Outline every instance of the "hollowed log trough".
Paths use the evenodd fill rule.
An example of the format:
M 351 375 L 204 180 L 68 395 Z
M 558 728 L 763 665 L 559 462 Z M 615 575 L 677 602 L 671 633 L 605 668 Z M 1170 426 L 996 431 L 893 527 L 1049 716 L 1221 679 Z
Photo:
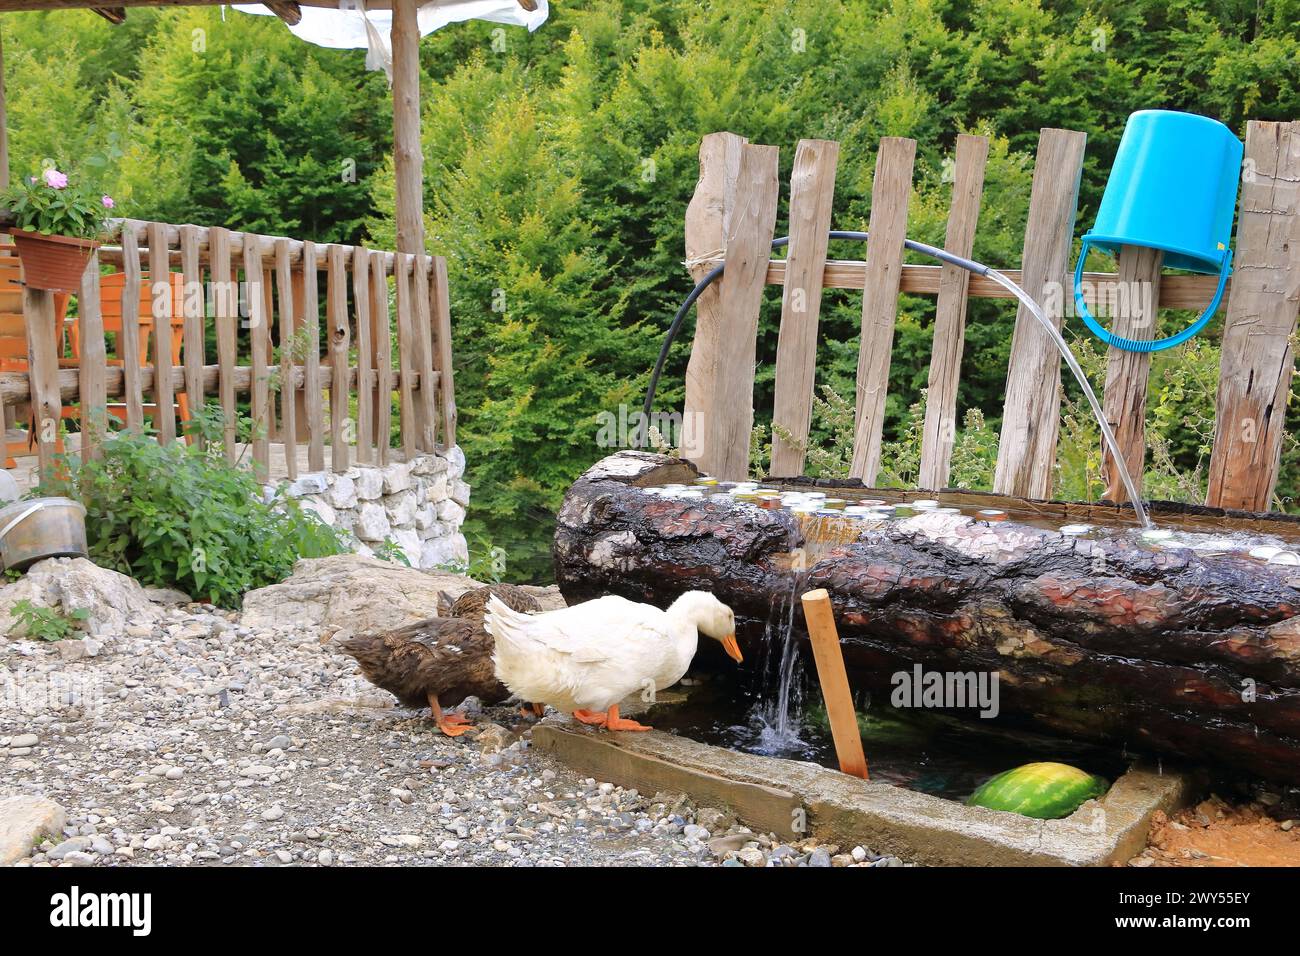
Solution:
M 611 593 L 664 606 L 688 588 L 711 590 L 736 611 L 743 641 L 761 633 L 776 601 L 789 601 L 793 589 L 825 588 L 831 593 L 845 657 L 857 686 L 888 689 L 890 675 L 919 663 L 928 670 L 998 672 L 1002 713 L 1021 715 L 1059 734 L 1177 756 L 1300 785 L 1300 568 L 1268 564 L 1243 554 L 1152 548 L 1122 525 L 1086 540 L 1015 520 L 991 523 L 962 515 L 924 514 L 861 531 L 856 540 L 813 548 L 795 515 L 745 504 L 667 498 L 647 493 L 646 487 L 692 480 L 699 473 L 686 461 L 639 452 L 622 452 L 598 462 L 570 488 L 560 512 L 554 548 L 557 581 L 569 603 Z M 1295 535 L 1295 521 L 1267 516 L 1205 516 L 1204 509 L 1188 509 L 1193 526 L 1269 528 L 1284 538 Z

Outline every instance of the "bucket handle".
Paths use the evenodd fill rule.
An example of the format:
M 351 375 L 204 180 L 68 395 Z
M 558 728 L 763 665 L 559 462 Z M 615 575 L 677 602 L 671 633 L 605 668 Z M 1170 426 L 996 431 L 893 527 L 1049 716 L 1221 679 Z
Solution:
M 1220 271 L 1218 284 L 1212 300 L 1201 316 L 1187 328 L 1177 334 L 1163 339 L 1141 340 L 1126 338 L 1112 333 L 1098 322 L 1089 312 L 1082 291 L 1084 265 L 1092 243 L 1084 238 L 1074 275 L 1074 295 L 1077 312 L 1093 334 L 1109 345 L 1129 352 L 1148 353 L 1181 345 L 1202 330 L 1216 312 L 1224 294 L 1231 269 L 1232 253 L 1231 248 L 1226 251 Z
M 0 531 L 0 542 L 19 524 L 32 514 L 44 507 L 41 502 L 35 502 L 10 521 Z
M 35 502 L 29 506 L 6 524 L 0 531 L 0 544 L 2 544 L 9 532 L 28 517 L 43 507 L 42 502 Z M 0 570 L 4 567 L 3 560 L 0 558 Z

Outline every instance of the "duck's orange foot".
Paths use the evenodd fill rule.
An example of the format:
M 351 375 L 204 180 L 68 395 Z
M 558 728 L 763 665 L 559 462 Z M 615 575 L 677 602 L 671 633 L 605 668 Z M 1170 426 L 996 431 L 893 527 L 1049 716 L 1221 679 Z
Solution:
M 653 728 L 629 719 L 621 718 L 619 714 L 619 707 L 616 705 L 609 708 L 604 725 L 608 731 L 648 731 Z
M 449 714 L 437 721 L 438 729 L 445 735 L 449 737 L 456 737 L 465 734 L 474 726 L 461 715 L 457 714 Z
M 606 730 L 615 731 L 649 731 L 654 728 L 639 723 L 634 720 L 622 718 L 617 718 L 605 721 Z
M 430 696 L 431 716 L 439 730 L 446 736 L 455 737 L 462 735 L 472 728 L 473 724 L 463 713 L 457 712 L 444 713 L 438 703 L 436 697 Z
M 580 709 L 572 712 L 575 719 L 584 724 L 596 726 L 605 726 L 608 719 L 607 714 L 588 710 Z
M 521 706 L 519 709 L 520 716 L 532 719 L 540 719 L 544 716 L 546 705 L 539 703 L 532 703 Z

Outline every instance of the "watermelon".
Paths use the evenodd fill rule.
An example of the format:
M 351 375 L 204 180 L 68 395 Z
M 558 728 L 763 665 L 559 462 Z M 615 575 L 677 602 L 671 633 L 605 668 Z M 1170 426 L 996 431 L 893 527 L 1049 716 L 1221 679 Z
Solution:
M 1017 767 L 994 776 L 979 787 L 967 801 L 967 805 L 1018 813 L 1038 819 L 1055 819 L 1067 816 L 1089 799 L 1100 797 L 1110 787 L 1107 780 L 1071 766 L 1053 762 L 1036 762 Z

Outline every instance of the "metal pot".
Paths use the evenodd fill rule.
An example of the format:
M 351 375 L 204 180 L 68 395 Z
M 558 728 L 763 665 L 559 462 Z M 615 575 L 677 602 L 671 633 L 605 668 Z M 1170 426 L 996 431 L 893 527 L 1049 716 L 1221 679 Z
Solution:
M 0 509 L 0 569 L 20 569 L 42 559 L 53 557 L 86 557 L 88 553 L 85 523 L 86 510 L 81 503 L 64 497 L 47 497 L 14 502 Z

